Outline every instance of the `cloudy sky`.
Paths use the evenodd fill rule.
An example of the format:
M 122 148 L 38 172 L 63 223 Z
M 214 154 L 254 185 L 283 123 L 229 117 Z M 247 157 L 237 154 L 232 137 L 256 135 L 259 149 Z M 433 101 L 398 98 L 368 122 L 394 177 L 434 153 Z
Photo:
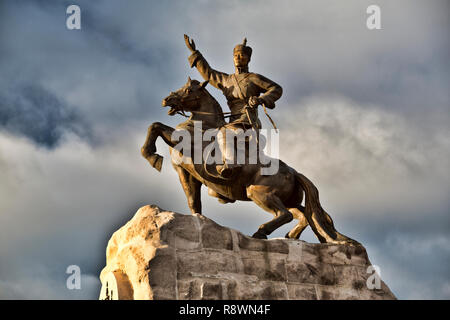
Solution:
M 160 174 L 139 155 L 148 127 L 155 120 L 173 126 L 185 119 L 166 116 L 166 110 L 160 107 L 162 98 L 185 83 L 187 75 L 200 80 L 197 70 L 189 68 L 183 34 L 189 34 L 214 68 L 233 73 L 232 48 L 246 36 L 253 51 L 250 69 L 279 83 L 285 91 L 271 114 L 281 131 L 280 157 L 312 180 L 320 190 L 322 205 L 333 217 L 337 229 L 364 244 L 373 263 L 380 267 L 382 277 L 399 299 L 450 299 L 450 101 L 449 90 L 450 26 L 449 3 L 444 1 L 223 1 L 0 1 L 0 299 L 97 299 L 100 289 L 99 274 L 105 263 L 105 247 L 112 233 L 130 219 L 138 208 L 147 204 L 156 204 L 165 209 L 189 213 L 186 201 L 174 171 L 167 159 Z M 221 205 L 203 189 L 204 214 L 221 224 L 250 234 L 272 217 L 250 202 Z M 81 7 L 81 30 L 67 30 L 66 25 L 66 7 L 74 3 Z M 381 7 L 381 30 L 368 30 L 366 9 L 372 3 Z M 82 275 L 81 290 L 67 290 L 68 265 L 79 265 Z M 221 93 L 209 86 L 209 91 L 227 108 Z M 294 222 L 273 233 L 273 237 L 282 237 Z M 160 140 L 157 145 L 161 154 L 168 156 L 168 147 Z M 301 239 L 318 242 L 309 229 Z M 263 126 L 270 129 L 270 123 L 262 117 Z

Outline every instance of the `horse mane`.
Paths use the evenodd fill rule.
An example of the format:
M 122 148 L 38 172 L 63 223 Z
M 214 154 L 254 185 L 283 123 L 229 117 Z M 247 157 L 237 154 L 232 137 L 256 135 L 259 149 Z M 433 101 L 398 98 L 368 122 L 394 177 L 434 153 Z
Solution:
M 206 93 L 207 95 L 211 100 L 213 104 L 213 107 L 217 109 L 218 111 L 218 113 L 222 120 L 225 122 L 225 119 L 222 107 L 221 106 L 219 103 L 211 94 L 206 88 L 202 88 Z

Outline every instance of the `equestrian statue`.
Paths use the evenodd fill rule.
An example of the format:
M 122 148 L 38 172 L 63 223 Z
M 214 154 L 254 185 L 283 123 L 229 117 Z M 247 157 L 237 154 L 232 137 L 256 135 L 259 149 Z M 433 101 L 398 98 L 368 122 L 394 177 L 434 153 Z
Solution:
M 157 121 L 149 126 L 146 139 L 140 153 L 156 170 L 161 171 L 163 157 L 156 153 L 156 141 L 160 136 L 169 147 L 172 164 L 178 175 L 192 214 L 202 214 L 201 195 L 201 185 L 207 186 L 209 195 L 217 198 L 222 203 L 232 203 L 236 201 L 253 201 L 260 207 L 274 216 L 272 220 L 261 225 L 252 237 L 266 240 L 272 232 L 295 218 L 299 222 L 286 234 L 286 238 L 298 239 L 305 228 L 309 225 L 321 243 L 357 245 L 358 242 L 338 232 L 335 228 L 332 219 L 320 204 L 318 190 L 308 178 L 280 160 L 261 155 L 264 144 L 264 136 L 260 134 L 261 122 L 258 117 L 258 107 L 261 106 L 274 127 L 276 126 L 268 114 L 266 108 L 273 109 L 276 101 L 282 96 L 282 89 L 278 84 L 263 76 L 249 71 L 248 66 L 253 52 L 246 40 L 234 47 L 233 56 L 235 71 L 232 75 L 212 69 L 201 53 L 196 48 L 194 41 L 185 35 L 185 43 L 191 54 L 188 59 L 190 67 L 196 67 L 204 81 L 193 80 L 189 78 L 184 86 L 163 99 L 162 106 L 169 107 L 168 115 L 191 113 L 188 119 L 173 128 Z M 213 139 L 218 147 L 211 151 L 211 144 L 207 141 L 192 139 L 184 141 L 188 141 L 188 148 L 180 148 L 180 132 L 187 133 L 191 136 L 208 132 L 215 132 Z M 218 102 L 206 89 L 208 83 L 223 92 L 231 112 L 224 112 Z M 237 148 L 234 140 L 229 138 L 228 132 L 238 135 L 246 131 L 244 148 Z M 258 152 L 262 158 L 257 161 L 250 161 L 250 145 L 255 144 Z M 277 170 L 268 174 L 263 171 L 276 160 Z M 236 161 L 235 154 L 243 150 L 245 154 L 244 161 Z M 200 151 L 201 161 L 195 160 L 195 149 Z M 209 161 L 214 158 L 222 161 Z

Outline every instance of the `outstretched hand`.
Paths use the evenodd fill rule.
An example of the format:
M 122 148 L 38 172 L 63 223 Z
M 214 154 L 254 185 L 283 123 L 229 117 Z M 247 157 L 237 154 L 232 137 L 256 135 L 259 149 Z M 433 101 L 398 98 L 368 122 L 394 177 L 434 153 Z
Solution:
M 188 37 L 185 33 L 184 36 L 184 37 L 186 45 L 191 52 L 197 51 L 196 50 L 196 48 L 195 43 L 193 39 L 190 40 L 189 35 Z

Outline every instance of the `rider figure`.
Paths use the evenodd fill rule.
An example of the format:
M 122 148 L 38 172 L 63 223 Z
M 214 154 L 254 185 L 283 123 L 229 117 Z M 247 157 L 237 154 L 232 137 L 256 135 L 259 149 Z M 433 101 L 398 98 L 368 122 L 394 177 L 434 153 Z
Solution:
M 261 123 L 258 117 L 258 106 L 263 105 L 268 108 L 273 109 L 276 101 L 282 96 L 282 88 L 276 83 L 261 75 L 254 73 L 248 72 L 248 63 L 250 62 L 252 51 L 251 47 L 246 45 L 247 40 L 245 38 L 242 44 L 236 45 L 233 51 L 235 70 L 235 74 L 229 74 L 212 69 L 200 52 L 196 50 L 194 41 L 185 35 L 185 41 L 188 48 L 192 53 L 188 59 L 191 67 L 195 66 L 203 78 L 216 88 L 220 89 L 225 96 L 232 115 L 231 116 L 227 128 L 253 129 L 257 130 L 261 128 Z M 218 167 L 218 173 L 224 177 L 229 177 L 231 174 L 231 169 L 238 165 L 226 163 Z M 231 152 L 234 154 L 234 150 L 225 150 L 225 154 Z

